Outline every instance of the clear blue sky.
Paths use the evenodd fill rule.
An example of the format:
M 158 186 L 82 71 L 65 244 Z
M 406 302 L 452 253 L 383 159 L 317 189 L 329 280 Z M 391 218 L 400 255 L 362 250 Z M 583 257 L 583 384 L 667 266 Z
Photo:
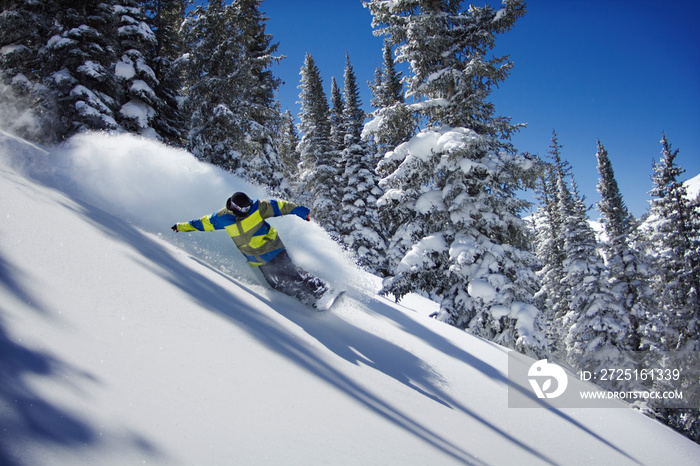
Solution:
M 513 138 L 517 150 L 544 155 L 551 142 L 552 131 L 556 130 L 563 148 L 563 156 L 572 164 L 577 181 L 589 204 L 597 201 L 596 139 L 600 139 L 608 151 L 626 203 L 634 215 L 640 216 L 648 205 L 652 159 L 659 160 L 661 135 L 664 130 L 673 147 L 681 150 L 676 161 L 686 169 L 684 179 L 700 174 L 700 26 L 700 0 L 530 0 L 527 13 L 512 29 L 497 38 L 496 55 L 509 55 L 515 66 L 511 76 L 490 96 L 498 114 L 529 125 Z M 381 64 L 382 39 L 372 34 L 371 16 L 360 0 L 265 0 L 261 9 L 270 17 L 266 29 L 280 45 L 279 52 L 287 57 L 272 71 L 285 82 L 279 91 L 283 109 L 290 108 L 295 117 L 298 113 L 299 73 L 306 52 L 310 52 L 318 64 L 328 95 L 332 76 L 342 87 L 345 56 L 347 50 L 361 86 L 365 111 L 371 111 L 369 91 L 365 83 L 373 78 L 374 69 Z M 500 1 L 488 0 L 493 7 L 500 7 Z M 482 6 L 486 0 L 470 2 Z

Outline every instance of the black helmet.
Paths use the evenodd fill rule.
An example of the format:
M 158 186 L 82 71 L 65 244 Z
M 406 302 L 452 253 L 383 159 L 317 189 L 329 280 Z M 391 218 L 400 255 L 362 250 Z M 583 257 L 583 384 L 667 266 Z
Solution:
M 237 192 L 230 197 L 227 202 L 227 209 L 233 211 L 235 215 L 240 216 L 246 216 L 253 202 L 245 193 L 241 192 Z

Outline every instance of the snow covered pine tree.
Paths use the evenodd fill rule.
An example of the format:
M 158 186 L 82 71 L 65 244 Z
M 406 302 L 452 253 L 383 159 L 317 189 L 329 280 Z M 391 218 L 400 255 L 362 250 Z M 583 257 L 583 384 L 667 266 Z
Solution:
M 611 284 L 614 292 L 629 318 L 631 325 L 629 338 L 629 348 L 636 350 L 649 348 L 649 342 L 643 342 L 641 327 L 649 316 L 654 312 L 653 291 L 650 285 L 651 281 L 650 267 L 643 255 L 634 244 L 636 235 L 636 221 L 627 209 L 617 184 L 608 154 L 601 142 L 598 140 L 597 153 L 599 179 L 597 188 L 601 198 L 598 205 L 607 240 L 601 247 L 610 273 Z
M 289 189 L 283 177 L 284 167 L 277 151 L 277 143 L 282 119 L 275 102 L 275 93 L 280 83 L 267 68 L 279 57 L 274 57 L 277 45 L 271 43 L 271 36 L 265 33 L 265 18 L 259 11 L 261 0 L 236 0 L 227 6 L 220 0 L 212 0 L 206 7 L 200 6 L 191 11 L 182 29 L 187 52 L 179 62 L 185 76 L 184 87 L 185 100 L 183 106 L 190 128 L 188 148 L 195 156 L 254 182 L 263 184 L 278 192 L 285 192 Z
M 527 203 L 515 197 L 516 190 L 534 179 L 534 162 L 516 154 L 507 140 L 515 129 L 506 118 L 495 117 L 493 105 L 486 101 L 492 87 L 505 79 L 511 67 L 505 58 L 485 58 L 486 53 L 493 48 L 496 34 L 506 31 L 525 13 L 524 2 L 517 0 L 507 0 L 504 7 L 496 12 L 488 6 L 460 11 L 460 1 L 411 0 L 373 1 L 364 2 L 374 16 L 373 26 L 385 25 L 377 33 L 384 34 L 390 45 L 397 46 L 397 60 L 409 63 L 408 95 L 419 101 L 411 108 L 430 124 L 412 138 L 386 154 L 384 162 L 399 166 L 380 183 L 387 191 L 380 201 L 389 207 L 412 211 L 409 221 L 414 242 L 395 270 L 393 277 L 386 280 L 383 292 L 399 299 L 411 291 L 424 293 L 441 303 L 440 319 L 506 346 L 526 352 L 539 352 L 538 334 L 533 324 L 538 311 L 531 303 L 539 285 L 531 267 L 536 258 L 527 250 L 525 224 L 518 215 Z
M 0 45 L 5 51 L 0 62 L 4 82 L 9 82 L 14 95 L 21 97 L 13 110 L 23 116 L 11 125 L 31 139 L 52 142 L 67 138 L 78 132 L 94 130 L 127 131 L 144 134 L 173 143 L 180 143 L 182 130 L 177 111 L 176 90 L 172 81 L 161 82 L 162 74 L 156 73 L 156 36 L 153 31 L 152 18 L 142 13 L 141 2 L 134 0 L 121 0 L 70 2 L 58 0 L 51 2 L 8 2 L 0 20 Z M 0 98 L 0 107 L 4 107 L 4 98 Z M 165 74 L 164 65 L 158 69 Z M 41 135 L 35 130 L 42 127 Z
M 649 213 L 641 227 L 645 240 L 646 251 L 653 258 L 656 276 L 653 286 L 660 301 L 657 313 L 649 317 L 650 323 L 646 328 L 645 335 L 658 348 L 664 350 L 682 349 L 700 351 L 700 219 L 698 210 L 688 197 L 686 188 L 678 178 L 685 171 L 674 162 L 679 150 L 673 151 L 664 133 L 662 140 L 662 159 L 653 166 L 654 171 L 651 207 Z
M 340 207 L 341 215 L 337 230 L 345 246 L 355 254 L 358 264 L 376 275 L 385 271 L 386 231 L 378 216 L 377 201 L 383 192 L 378 185 L 379 177 L 376 171 L 377 162 L 367 143 L 361 139 L 365 113 L 361 108 L 361 101 L 356 76 L 347 53 L 344 77 L 344 93 L 345 99 L 342 116 L 345 132 L 340 160 L 341 165 L 337 182 L 343 189 Z
M 298 146 L 301 173 L 300 178 L 303 193 L 299 196 L 311 205 L 314 210 L 316 220 L 332 234 L 336 231 L 335 227 L 337 223 L 338 213 L 337 207 L 341 195 L 335 183 L 335 178 L 338 174 L 337 152 L 332 151 L 330 113 L 319 70 L 312 56 L 307 53 L 301 71 L 300 95 L 301 111 L 299 115 L 300 121 L 299 129 L 303 136 Z

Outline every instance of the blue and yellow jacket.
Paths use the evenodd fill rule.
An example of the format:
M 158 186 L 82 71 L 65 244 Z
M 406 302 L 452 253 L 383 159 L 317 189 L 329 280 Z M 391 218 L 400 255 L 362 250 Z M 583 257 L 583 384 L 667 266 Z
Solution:
M 268 224 L 264 219 L 290 214 L 296 215 L 304 219 L 308 219 L 310 209 L 290 202 L 279 200 L 257 200 L 253 203 L 246 217 L 237 216 L 230 210 L 224 208 L 219 211 L 196 220 L 176 224 L 177 230 L 182 232 L 193 231 L 211 231 L 225 229 L 231 237 L 238 248 L 246 258 L 252 267 L 257 267 L 268 262 L 284 249 L 284 245 L 278 236 L 277 231 Z

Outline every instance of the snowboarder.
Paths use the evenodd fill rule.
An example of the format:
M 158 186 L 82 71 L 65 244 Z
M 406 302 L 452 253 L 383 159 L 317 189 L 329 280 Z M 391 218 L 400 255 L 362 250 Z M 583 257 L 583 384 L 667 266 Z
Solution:
M 172 230 L 176 232 L 226 230 L 232 238 L 236 246 L 246 258 L 250 266 L 258 268 L 272 288 L 294 297 L 305 303 L 314 305 L 322 299 L 326 293 L 330 293 L 329 288 L 322 280 L 307 272 L 293 263 L 275 229 L 268 224 L 264 219 L 290 214 L 294 214 L 305 220 L 310 221 L 310 210 L 306 207 L 282 200 L 252 200 L 244 192 L 237 192 L 227 200 L 226 207 L 210 215 L 188 222 L 178 223 L 172 226 Z

